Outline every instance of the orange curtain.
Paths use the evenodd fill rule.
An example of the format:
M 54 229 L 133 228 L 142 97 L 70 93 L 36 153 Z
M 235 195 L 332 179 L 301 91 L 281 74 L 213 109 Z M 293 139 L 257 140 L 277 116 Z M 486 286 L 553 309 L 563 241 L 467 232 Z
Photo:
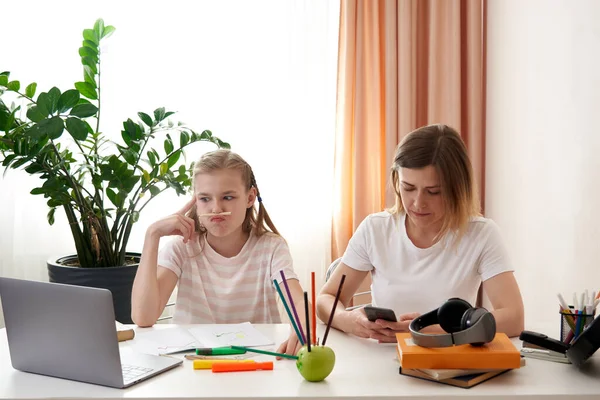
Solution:
M 333 225 L 332 238 L 332 260 L 342 255 L 355 229 L 368 214 L 380 211 L 393 204 L 393 192 L 389 186 L 389 172 L 395 148 L 404 135 L 421 126 L 433 123 L 444 123 L 458 129 L 467 145 L 483 205 L 485 146 L 485 19 L 486 0 L 342 0 L 340 14 L 340 37 L 339 41 Z

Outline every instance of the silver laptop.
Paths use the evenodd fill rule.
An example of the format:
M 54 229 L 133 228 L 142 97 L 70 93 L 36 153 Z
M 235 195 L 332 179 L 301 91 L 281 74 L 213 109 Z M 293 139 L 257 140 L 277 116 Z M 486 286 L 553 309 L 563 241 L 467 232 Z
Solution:
M 182 360 L 169 357 L 133 353 L 121 356 L 117 338 L 112 296 L 110 290 L 79 286 L 14 279 L 0 277 L 0 294 L 4 315 L 9 348 L 12 365 L 17 370 L 61 378 L 119 388 L 124 388 L 182 364 Z

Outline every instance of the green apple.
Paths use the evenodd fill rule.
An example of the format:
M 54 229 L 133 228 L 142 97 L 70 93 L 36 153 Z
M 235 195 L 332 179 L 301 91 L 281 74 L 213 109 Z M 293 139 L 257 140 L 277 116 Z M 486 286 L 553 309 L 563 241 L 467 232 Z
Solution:
M 311 346 L 311 350 L 309 353 L 307 346 L 302 347 L 297 354 L 298 358 L 296 362 L 297 369 L 306 380 L 312 382 L 318 382 L 323 380 L 330 374 L 334 367 L 335 363 L 335 355 L 332 349 L 326 346 Z

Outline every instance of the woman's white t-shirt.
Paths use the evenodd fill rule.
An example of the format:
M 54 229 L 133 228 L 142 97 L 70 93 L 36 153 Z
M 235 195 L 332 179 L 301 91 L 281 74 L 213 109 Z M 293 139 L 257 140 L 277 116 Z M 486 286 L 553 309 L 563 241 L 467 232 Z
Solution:
M 454 234 L 450 233 L 429 248 L 423 249 L 416 247 L 407 235 L 405 223 L 405 214 L 395 215 L 386 211 L 370 215 L 361 223 L 352 237 L 341 261 L 353 269 L 371 272 L 372 281 L 371 290 L 373 305 L 393 309 L 396 315 L 413 312 L 425 313 L 437 308 L 450 298 L 459 297 L 474 305 L 481 282 L 491 278 L 501 273 L 514 270 L 510 262 L 497 225 L 491 220 L 481 217 L 472 218 L 467 229 L 457 246 L 453 244 Z
M 204 235 L 202 246 L 199 241 L 184 243 L 182 237 L 177 237 L 167 242 L 158 254 L 158 265 L 174 272 L 178 277 L 178 290 L 173 322 L 181 324 L 224 323 L 239 323 L 243 322 L 262 323 L 280 323 L 281 321 L 276 301 L 277 294 L 273 283 L 275 279 L 281 286 L 281 290 L 285 291 L 280 273 L 283 269 L 286 279 L 298 279 L 293 269 L 292 258 L 285 240 L 278 235 L 266 233 L 258 237 L 252 232 L 239 254 L 230 258 L 221 256 L 209 245 Z

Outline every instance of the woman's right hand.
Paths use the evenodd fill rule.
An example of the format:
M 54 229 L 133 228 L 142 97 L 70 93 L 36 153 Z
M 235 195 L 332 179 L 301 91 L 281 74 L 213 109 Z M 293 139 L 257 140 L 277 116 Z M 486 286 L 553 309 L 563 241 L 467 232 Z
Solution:
M 194 205 L 196 200 L 193 197 L 184 207 L 175 213 L 159 220 L 150 225 L 148 229 L 148 233 L 154 236 L 160 237 L 174 235 L 179 235 L 183 237 L 184 244 L 186 243 L 194 237 L 195 233 L 195 224 L 193 219 L 188 217 L 185 215 Z
M 346 318 L 347 322 L 345 331 L 362 338 L 371 338 L 379 340 L 384 336 L 395 337 L 395 332 L 387 328 L 383 328 L 377 323 L 369 321 L 366 315 L 363 307 L 361 307 L 347 312 Z

